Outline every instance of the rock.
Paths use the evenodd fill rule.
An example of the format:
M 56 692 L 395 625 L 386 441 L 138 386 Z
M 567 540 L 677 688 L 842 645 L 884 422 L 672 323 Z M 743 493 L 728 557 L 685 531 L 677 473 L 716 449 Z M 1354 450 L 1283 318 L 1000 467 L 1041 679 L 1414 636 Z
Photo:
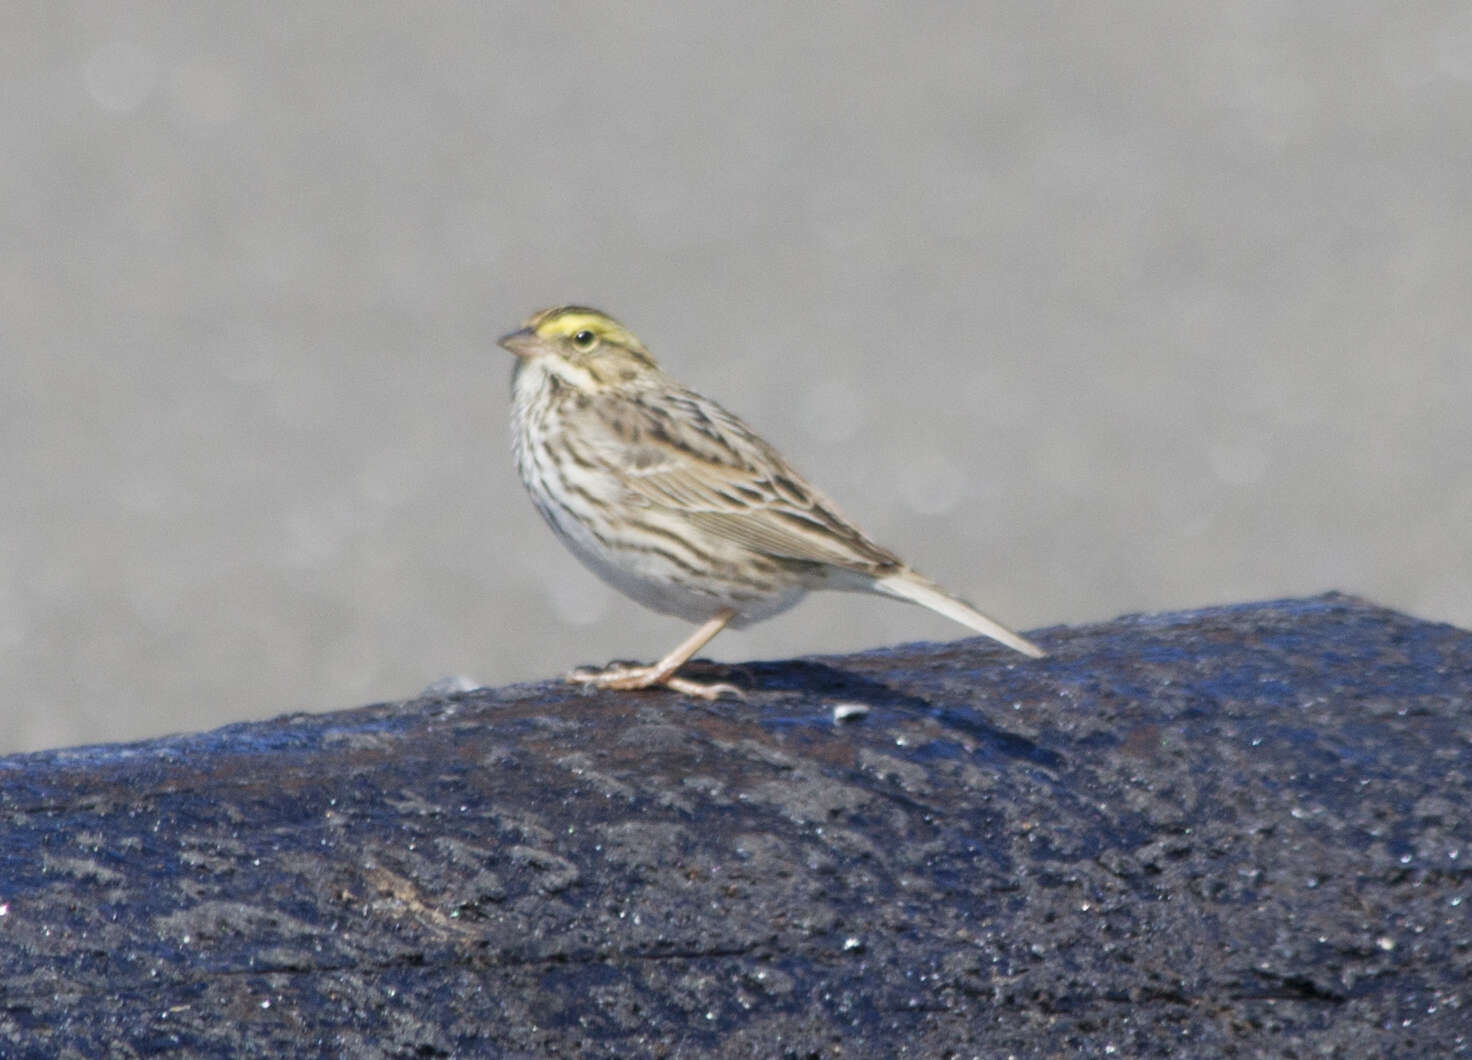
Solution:
M 557 683 L 453 693 L 134 744 L 48 752 L 0 759 L 0 1055 L 591 1055 L 891 1056 L 1472 1055 L 1472 634 L 1333 595 L 1043 631 L 1052 658 L 1033 663 L 979 640 L 705 670 L 751 689 L 745 701 L 696 702 L 668 692 L 586 694 Z

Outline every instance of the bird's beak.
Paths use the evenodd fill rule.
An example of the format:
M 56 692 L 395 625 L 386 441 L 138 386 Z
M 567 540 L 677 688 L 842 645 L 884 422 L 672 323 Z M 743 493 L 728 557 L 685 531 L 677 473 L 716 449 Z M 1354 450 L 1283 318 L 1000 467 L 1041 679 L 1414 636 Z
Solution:
M 519 357 L 527 357 L 539 351 L 540 341 L 534 331 L 530 328 L 524 328 L 503 336 L 498 341 L 499 345 Z

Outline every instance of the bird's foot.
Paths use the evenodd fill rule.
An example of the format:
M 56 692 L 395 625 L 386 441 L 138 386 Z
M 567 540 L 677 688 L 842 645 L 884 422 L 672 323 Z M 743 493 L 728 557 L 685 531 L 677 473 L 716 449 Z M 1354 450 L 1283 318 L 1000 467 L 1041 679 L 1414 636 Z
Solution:
M 720 682 L 701 682 L 663 671 L 657 664 L 644 666 L 621 663 L 615 663 L 603 669 L 579 668 L 568 674 L 565 680 L 592 688 L 605 688 L 617 690 L 635 690 L 661 686 L 686 695 L 711 700 L 727 695 L 743 698 L 743 692 L 734 685 Z

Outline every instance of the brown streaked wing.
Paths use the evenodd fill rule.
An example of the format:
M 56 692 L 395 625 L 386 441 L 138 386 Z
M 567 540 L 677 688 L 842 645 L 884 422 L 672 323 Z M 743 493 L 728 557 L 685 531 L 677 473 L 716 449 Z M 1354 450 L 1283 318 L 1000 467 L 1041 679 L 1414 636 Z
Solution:
M 863 535 L 840 514 L 837 508 L 737 417 L 691 391 L 676 389 L 603 394 L 576 422 L 577 445 L 585 457 L 600 464 L 646 502 L 685 514 L 696 528 L 774 557 L 827 564 L 868 573 L 903 566 L 898 558 Z

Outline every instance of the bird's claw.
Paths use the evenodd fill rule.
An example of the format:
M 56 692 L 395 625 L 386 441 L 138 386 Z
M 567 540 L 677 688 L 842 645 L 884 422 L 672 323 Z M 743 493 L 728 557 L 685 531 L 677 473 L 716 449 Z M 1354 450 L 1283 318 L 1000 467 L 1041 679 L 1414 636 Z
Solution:
M 603 669 L 579 668 L 569 673 L 565 679 L 570 683 L 582 684 L 586 687 L 619 690 L 636 690 L 659 686 L 667 687 L 676 692 L 713 701 L 723 695 L 745 698 L 742 690 L 731 684 L 722 682 L 700 682 L 673 674 L 662 674 L 657 666 L 635 666 L 616 663 Z

